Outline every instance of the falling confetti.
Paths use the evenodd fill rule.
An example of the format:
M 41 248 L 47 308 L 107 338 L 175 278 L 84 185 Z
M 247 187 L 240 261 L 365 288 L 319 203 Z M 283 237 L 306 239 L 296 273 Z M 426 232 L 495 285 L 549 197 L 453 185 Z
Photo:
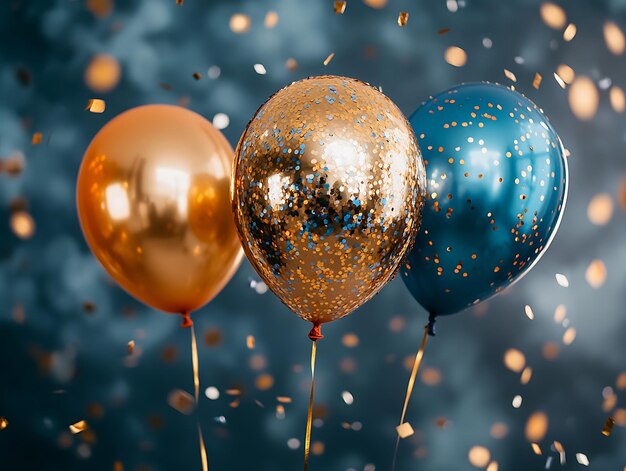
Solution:
M 615 421 L 613 417 L 609 416 L 606 421 L 602 430 L 602 435 L 607 436 L 607 437 L 611 435 L 613 428 L 615 424 Z
M 252 335 L 248 335 L 246 339 L 246 344 L 247 348 L 251 350 L 255 348 L 255 337 Z
M 409 13 L 404 11 L 400 12 L 398 17 L 397 22 L 400 27 L 403 27 L 407 25 L 409 17 Z
M 585 454 L 581 453 L 576 453 L 576 455 L 575 456 L 578 463 L 584 466 L 589 466 L 590 463 L 588 458 Z
M 21 239 L 27 239 L 31 238 L 34 234 L 35 230 L 35 223 L 33 219 L 30 214 L 25 211 L 16 211 L 11 215 L 10 222 L 10 226 L 14 234 Z
M 69 430 L 70 430 L 72 434 L 77 434 L 82 432 L 86 430 L 87 428 L 87 423 L 85 420 L 81 420 L 69 426 Z
M 101 99 L 90 99 L 87 104 L 86 108 L 85 109 L 93 113 L 102 113 L 105 111 L 106 107 L 105 101 Z
M 129 355 L 132 354 L 135 348 L 135 342 L 134 340 L 130 340 L 127 344 L 127 352 Z
M 364 3 L 371 8 L 380 9 L 384 8 L 387 4 L 389 0 L 363 0 Z
M 571 345 L 575 339 L 576 337 L 576 331 L 574 327 L 569 327 L 565 332 L 562 340 L 565 345 Z
M 9 424 L 8 420 L 4 417 L 0 417 L 0 430 L 3 430 L 7 428 Z
M 87 86 L 93 91 L 97 93 L 105 93 L 114 89 L 118 84 L 121 78 L 121 66 L 115 57 L 105 54 L 101 54 L 93 57 L 85 70 L 84 77 Z
M 547 26 L 553 29 L 559 30 L 565 27 L 567 21 L 567 17 L 565 11 L 559 6 L 555 4 L 550 2 L 546 2 L 541 5 L 540 10 L 540 14 L 543 21 Z
M 603 261 L 598 259 L 594 259 L 589 265 L 586 270 L 585 274 L 585 278 L 587 282 L 591 287 L 596 289 L 601 287 L 605 283 L 607 276 L 607 272 L 606 267 Z
M 444 55 L 445 61 L 449 64 L 455 67 L 463 67 L 466 63 L 467 59 L 467 55 L 465 51 L 461 48 L 456 46 L 452 46 L 447 48 Z
M 525 431 L 525 435 L 528 441 L 533 442 L 540 442 L 545 436 L 547 432 L 548 428 L 548 419 L 547 415 L 543 412 L 539 411 L 532 414 L 528 419 L 526 423 Z
M 354 401 L 353 395 L 349 392 L 347 391 L 343 391 L 342 394 L 342 398 L 346 405 L 352 405 Z
M 32 137 L 31 143 L 34 145 L 39 145 L 42 141 L 42 133 L 40 132 L 35 132 Z
M 229 22 L 229 26 L 232 32 L 239 34 L 242 34 L 248 32 L 251 26 L 251 20 L 249 16 L 241 13 L 237 13 L 232 15 Z
M 285 63 L 285 68 L 290 71 L 294 71 L 297 70 L 298 66 L 298 63 L 295 58 L 288 58 L 286 62 Z
M 269 11 L 265 16 L 264 23 L 265 28 L 270 29 L 275 28 L 277 25 L 279 21 L 279 16 L 277 12 L 273 11 Z
M 575 116 L 580 120 L 587 121 L 593 119 L 596 114 L 599 104 L 599 93 L 595 84 L 591 79 L 585 76 L 577 76 L 569 89 L 568 99 L 570 108 Z
M 496 439 L 500 440 L 505 438 L 508 434 L 508 426 L 503 423 L 499 422 L 494 424 L 493 424 L 490 430 L 490 435 L 495 439 Z
M 542 455 L 542 451 L 540 446 L 536 443 L 531 443 L 531 445 L 533 452 L 537 455 Z
M 325 60 L 324 59 L 323 65 L 326 66 L 330 63 L 333 58 L 335 54 L 334 52 L 333 52 L 329 54 Z
M 514 372 L 519 373 L 525 368 L 526 360 L 524 354 L 520 351 L 516 349 L 510 349 L 505 352 L 503 361 L 506 367 L 510 370 Z
M 557 82 L 561 88 L 565 89 L 566 87 L 566 83 L 560 76 L 556 71 L 554 74 L 554 77 Z
M 342 337 L 342 342 L 345 347 L 350 348 L 354 348 L 358 346 L 359 344 L 359 338 L 356 334 L 350 333 L 346 334 Z
M 517 82 L 517 78 L 516 78 L 515 74 L 507 69 L 504 69 L 504 75 L 510 80 L 514 82 Z
M 229 125 L 230 124 L 230 120 L 229 116 L 224 113 L 217 113 L 213 118 L 212 123 L 217 129 L 221 130 L 226 129 Z
M 615 55 L 622 55 L 626 47 L 626 39 L 623 32 L 617 24 L 611 21 L 609 21 L 604 24 L 603 32 L 606 45 L 610 52 Z
M 540 86 L 542 81 L 542 77 L 541 74 L 537 73 L 536 73 L 533 80 L 533 86 L 535 89 L 539 89 Z
M 577 31 L 577 28 L 575 24 L 571 23 L 570 23 L 565 30 L 563 34 L 563 39 L 567 42 L 569 42 L 573 40 L 576 35 Z
M 525 385 L 529 383 L 532 377 L 532 368 L 528 367 L 526 367 L 522 372 L 521 376 L 520 377 L 520 381 L 522 385 Z
M 569 282 L 568 278 L 565 275 L 558 273 L 555 274 L 556 281 L 558 285 L 565 288 L 569 287 Z
M 187 392 L 179 389 L 171 392 L 168 396 L 168 403 L 172 408 L 185 415 L 191 414 L 194 409 L 195 405 L 195 401 L 193 396 Z
M 335 0 L 334 3 L 334 13 L 337 14 L 342 14 L 344 13 L 346 9 L 347 3 L 345 0 Z
M 208 399 L 212 400 L 216 400 L 220 398 L 220 393 L 218 389 L 217 388 L 213 386 L 208 386 L 205 391 L 205 395 Z
M 473 446 L 469 451 L 468 455 L 469 463 L 478 468 L 484 468 L 487 466 L 491 459 L 490 451 L 486 447 L 480 446 Z
M 266 69 L 263 64 L 257 63 L 258 64 L 254 64 L 254 69 L 257 74 L 262 75 L 266 75 L 267 72 Z
M 599 193 L 592 198 L 589 203 L 587 209 L 587 216 L 590 222 L 595 225 L 600 226 L 608 224 L 612 218 L 614 206 L 611 195 L 607 193 Z
M 525 313 L 527 317 L 531 320 L 534 320 L 534 313 L 530 305 L 525 305 Z
M 521 395 L 517 395 L 513 398 L 512 402 L 512 406 L 516 409 L 520 408 L 522 404 L 523 400 L 522 396 Z
M 414 431 L 412 427 L 409 422 L 404 422 L 404 423 L 396 427 L 396 430 L 398 434 L 401 439 L 404 439 L 414 434 Z
M 614 85 L 610 90 L 609 96 L 611 105 L 614 111 L 618 113 L 623 113 L 626 109 L 626 98 L 623 89 L 618 86 Z

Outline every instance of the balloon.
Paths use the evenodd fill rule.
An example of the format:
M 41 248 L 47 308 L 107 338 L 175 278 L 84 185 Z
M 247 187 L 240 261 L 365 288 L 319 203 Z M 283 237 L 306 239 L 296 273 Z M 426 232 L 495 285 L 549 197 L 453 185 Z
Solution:
M 499 84 L 475 83 L 457 86 L 428 100 L 411 116 L 410 121 L 418 137 L 426 165 L 428 186 L 421 230 L 402 270 L 403 280 L 417 301 L 434 316 L 452 314 L 488 298 L 508 286 L 530 270 L 546 250 L 557 231 L 566 201 L 568 181 L 568 169 L 561 140 L 540 109 L 526 97 Z
M 102 128 L 92 141 L 84 156 L 77 182 L 77 200 L 80 223 L 90 248 L 111 276 L 129 293 L 152 307 L 171 313 L 187 314 L 209 302 L 224 286 L 236 270 L 243 256 L 231 213 L 229 189 L 233 151 L 223 135 L 200 115 L 179 107 L 162 105 L 150 105 L 132 109 L 116 117 Z
M 246 254 L 263 280 L 286 305 L 302 318 L 317 325 L 343 317 L 372 297 L 394 274 L 418 226 L 425 185 L 423 165 L 415 137 L 408 123 L 398 108 L 375 88 L 354 79 L 321 75 L 296 82 L 273 95 L 256 113 L 241 138 L 236 151 L 233 180 L 233 207 L 236 223 Z

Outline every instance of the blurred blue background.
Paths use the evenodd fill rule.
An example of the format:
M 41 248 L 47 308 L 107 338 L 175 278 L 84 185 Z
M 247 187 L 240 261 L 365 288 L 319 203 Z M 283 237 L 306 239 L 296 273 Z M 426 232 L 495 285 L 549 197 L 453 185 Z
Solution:
M 180 103 L 212 120 L 220 112 L 230 119 L 224 132 L 233 147 L 254 111 L 278 88 L 312 74 L 348 75 L 376 84 L 409 115 L 426 97 L 460 82 L 488 80 L 515 86 L 544 109 L 570 153 L 571 193 L 558 237 L 533 272 L 495 299 L 438 323 L 439 334 L 430 343 L 407 417 L 417 433 L 400 444 L 398 470 L 476 470 L 470 461 L 499 470 L 581 469 L 586 459 L 593 470 L 626 470 L 626 133 L 620 86 L 626 86 L 621 27 L 626 27 L 626 0 L 581 0 L 561 3 L 565 11 L 544 6 L 537 0 L 348 0 L 344 15 L 334 14 L 332 0 L 3 0 L 0 6 L 0 470 L 200 470 L 195 418 L 170 407 L 167 397 L 178 389 L 192 392 L 189 332 L 179 328 L 180 319 L 145 308 L 114 285 L 89 252 L 79 229 L 74 202 L 75 179 L 83 151 L 99 128 L 116 114 L 141 103 Z M 309 326 L 291 313 L 260 282 L 246 261 L 228 287 L 194 317 L 200 344 L 202 396 L 198 410 L 213 470 L 299 470 L 308 397 Z M 411 361 L 427 317 L 397 278 L 357 313 L 325 327 L 326 338 L 319 344 L 312 470 L 388 470 Z M 553 75 L 561 63 L 575 70 L 577 81 L 563 89 Z M 84 110 L 88 99 L 106 100 L 106 112 L 95 114 Z M 96 55 L 114 57 L 85 77 L 86 70 Z M 67 426 L 86 419 L 88 430 L 72 436 Z M 618 423 L 609 437 L 601 435 L 607 416 Z M 577 34 L 570 42 L 562 37 L 568 23 L 576 24 Z M 532 379 L 523 386 L 519 366 L 532 368 Z M 566 451 L 563 465 L 552 444 L 556 439 Z M 410 12 L 407 27 L 397 25 L 399 11 Z M 212 401 L 203 394 L 212 385 L 221 395 Z M 503 359 L 509 349 L 517 349 L 507 368 Z M 557 283 L 557 272 L 568 278 L 569 288 Z M 278 397 L 292 398 L 277 413 Z M 534 454 L 529 441 L 537 441 L 543 454 Z M 532 87 L 536 72 L 543 77 L 539 88 Z M 247 348 L 246 337 L 254 335 L 255 349 Z M 563 80 L 571 82 L 568 69 L 559 69 Z M 227 123 L 222 114 L 213 121 L 223 127 Z

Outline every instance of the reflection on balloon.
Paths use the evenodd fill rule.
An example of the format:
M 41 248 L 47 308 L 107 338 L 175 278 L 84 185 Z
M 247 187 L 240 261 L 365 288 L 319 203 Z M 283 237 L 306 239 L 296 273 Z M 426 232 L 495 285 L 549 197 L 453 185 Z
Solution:
M 568 178 L 567 165 L 561 141 L 542 111 L 523 95 L 499 85 L 479 83 L 458 86 L 431 98 L 409 118 L 420 143 L 426 164 L 428 188 L 421 229 L 403 270 L 403 280 L 415 298 L 433 315 L 453 314 L 490 297 L 518 279 L 532 267 L 547 249 L 558 228 L 565 204 Z
M 187 314 L 211 300 L 234 274 L 242 255 L 231 213 L 229 191 L 232 151 L 226 139 L 206 120 L 193 112 L 174 106 L 153 105 L 133 109 L 113 119 L 94 138 L 84 157 L 77 184 L 77 199 L 80 221 L 89 246 L 106 269 L 123 288 L 143 302 L 166 312 Z

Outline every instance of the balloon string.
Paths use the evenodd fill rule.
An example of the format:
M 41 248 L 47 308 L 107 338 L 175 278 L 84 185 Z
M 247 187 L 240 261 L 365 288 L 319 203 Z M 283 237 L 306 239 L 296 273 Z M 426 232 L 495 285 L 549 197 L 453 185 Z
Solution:
M 194 326 L 192 322 L 190 326 L 191 338 L 192 362 L 194 385 L 194 393 L 196 408 L 198 407 L 200 382 L 199 379 L 199 367 L 197 343 Z M 202 467 L 202 471 L 208 471 L 208 462 L 207 453 L 203 437 L 202 428 L 198 414 L 197 418 L 197 422 L 199 441 L 200 452 Z
M 417 374 L 419 370 L 426 346 L 429 334 L 429 323 L 424 329 L 424 335 L 419 349 L 416 354 L 412 370 L 408 384 L 399 426 L 403 426 L 408 405 L 414 386 Z M 396 461 L 400 439 L 400 434 L 398 430 L 398 434 L 393 457 L 392 471 L 394 471 L 396 466 Z
M 317 340 L 312 340 L 311 365 L 311 384 L 309 404 L 308 409 L 306 429 L 304 449 L 305 450 L 304 457 L 304 471 L 308 471 L 308 466 L 310 451 L 310 442 L 313 413 L 315 374 L 315 368 L 317 344 Z

